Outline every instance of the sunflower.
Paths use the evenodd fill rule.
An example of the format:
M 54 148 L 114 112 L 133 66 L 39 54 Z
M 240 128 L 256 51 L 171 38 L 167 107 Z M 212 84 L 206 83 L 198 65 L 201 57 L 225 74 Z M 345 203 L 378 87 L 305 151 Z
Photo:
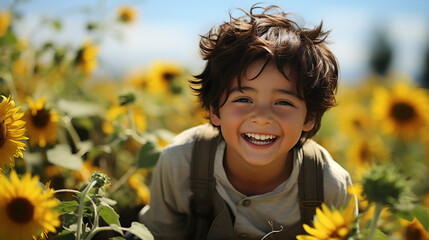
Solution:
M 129 186 L 135 191 L 138 197 L 139 201 L 140 201 L 145 205 L 149 204 L 150 200 L 150 192 L 148 187 L 145 183 L 145 178 L 146 178 L 148 174 L 148 170 L 143 168 L 142 168 L 138 170 L 133 174 L 133 175 L 129 177 L 128 182 Z
M 25 143 L 21 141 L 29 138 L 24 136 L 26 130 L 24 121 L 20 120 L 24 114 L 17 112 L 21 106 L 15 107 L 15 102 L 11 100 L 10 96 L 7 98 L 1 95 L 2 99 L 0 105 L 0 172 L 3 172 L 4 165 L 8 165 L 10 168 L 14 168 L 15 160 L 14 162 L 15 157 L 23 157 L 22 150 L 26 149 L 25 148 Z
M 414 87 L 401 82 L 396 84 L 395 84 L 390 92 L 386 88 L 377 87 L 374 93 L 375 95 L 372 103 L 372 107 L 375 118 L 381 121 L 383 129 L 388 133 L 394 133 L 403 138 L 412 138 L 418 135 L 429 122 L 429 99 L 427 91 L 421 88 Z
M 118 17 L 119 21 L 125 23 L 129 23 L 133 22 L 136 18 L 137 16 L 137 12 L 135 8 L 128 6 L 123 6 L 119 8 L 118 13 Z
M 61 117 L 54 110 L 46 108 L 45 103 L 47 98 L 41 98 L 36 101 L 28 97 L 27 101 L 30 109 L 26 111 L 24 115 L 24 120 L 26 121 L 27 125 L 28 132 L 30 144 L 33 146 L 37 144 L 42 147 L 46 146 L 47 143 L 54 144 L 56 140 L 56 131 L 58 126 L 57 123 Z
M 343 132 L 352 137 L 358 135 L 356 136 L 361 136 L 366 133 L 371 132 L 373 126 L 369 111 L 363 106 L 355 103 L 353 104 L 340 105 L 336 112 L 341 114 L 339 118 L 340 124 L 340 128 Z
M 11 171 L 10 180 L 5 175 L 0 175 L 0 239 L 17 240 L 24 240 L 31 239 L 41 233 L 56 232 L 56 227 L 60 226 L 59 215 L 53 208 L 59 203 L 53 196 L 53 189 L 46 190 L 40 185 L 38 176 L 32 177 L 30 173 L 27 173 L 20 179 L 15 171 Z
M 316 219 L 314 223 L 314 228 L 306 224 L 303 225 L 304 229 L 309 235 L 298 235 L 296 240 L 343 240 L 346 236 L 352 232 L 352 226 L 355 220 L 354 212 L 355 210 L 355 202 L 352 197 L 352 199 L 342 213 L 337 209 L 331 210 L 323 203 L 321 207 L 316 209 Z
M 409 222 L 404 220 L 403 223 L 403 239 L 406 240 L 428 240 L 429 238 L 429 234 L 422 225 L 417 219 L 412 220 L 414 221 Z
M 177 82 L 173 81 L 183 73 L 183 69 L 177 64 L 172 62 L 155 61 L 150 67 L 148 72 L 147 81 L 147 90 L 152 93 L 158 93 L 162 94 L 167 93 L 180 93 L 181 89 Z
M 97 56 L 98 52 L 98 47 L 90 41 L 86 41 L 80 49 L 79 49 L 75 60 L 77 64 L 81 69 L 85 75 L 88 75 L 92 73 L 94 69 L 98 66 Z
M 364 194 L 363 193 L 363 186 L 360 184 L 355 184 L 352 186 L 348 186 L 347 191 L 349 194 L 353 194 L 357 197 L 358 203 L 358 210 L 360 214 L 365 213 L 360 219 L 360 225 L 364 226 L 365 224 L 371 220 L 374 213 L 375 207 L 375 205 L 370 205 L 368 201 L 366 199 Z
M 118 104 L 114 104 L 106 113 L 105 120 L 102 125 L 103 131 L 107 134 L 113 134 L 115 130 L 115 126 L 119 124 L 120 125 L 125 126 L 125 128 L 130 128 L 129 120 L 127 115 L 128 111 L 128 106 L 121 106 Z M 136 126 L 136 130 L 140 132 L 144 132 L 146 130 L 147 124 L 146 120 L 146 116 L 143 109 L 137 106 L 130 106 L 133 114 L 133 120 Z
M 1 10 L 0 13 L 0 37 L 2 37 L 6 34 L 7 30 L 8 29 L 11 22 L 12 16 L 12 14 L 11 13 L 7 11 Z
M 380 138 L 376 136 L 373 136 L 367 139 L 360 138 L 356 138 L 348 149 L 347 154 L 348 159 L 353 165 L 358 167 L 360 171 L 361 170 L 366 167 L 370 166 L 373 162 L 378 163 L 382 162 L 390 157 L 390 153 L 388 148 L 384 144 Z

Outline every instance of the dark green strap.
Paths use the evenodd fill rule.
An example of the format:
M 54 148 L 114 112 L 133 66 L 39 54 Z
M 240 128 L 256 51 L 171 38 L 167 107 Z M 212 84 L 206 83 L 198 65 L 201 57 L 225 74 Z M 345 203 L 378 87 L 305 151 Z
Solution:
M 193 149 L 191 162 L 190 183 L 190 187 L 193 194 L 191 198 L 191 209 L 192 213 L 189 234 L 194 239 L 205 239 L 209 230 L 212 220 L 213 202 L 213 195 L 215 192 L 215 180 L 213 172 L 214 166 L 214 160 L 218 143 L 220 139 L 218 130 L 209 124 L 200 127 Z
M 320 207 L 324 199 L 323 162 L 319 152 L 316 148 L 317 147 L 315 143 L 310 141 L 303 145 L 303 151 L 304 155 L 302 163 L 298 182 L 299 190 L 300 205 L 301 215 L 301 222 L 312 226 L 315 213 L 317 207 Z

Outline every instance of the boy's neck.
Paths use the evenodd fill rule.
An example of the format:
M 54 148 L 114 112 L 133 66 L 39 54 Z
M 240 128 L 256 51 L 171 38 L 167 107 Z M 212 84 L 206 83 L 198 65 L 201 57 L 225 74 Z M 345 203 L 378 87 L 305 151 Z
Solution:
M 240 192 L 247 196 L 250 196 L 262 194 L 272 191 L 282 183 L 289 178 L 293 168 L 293 154 L 291 150 L 285 160 L 269 166 L 255 166 L 239 164 L 235 161 L 228 161 L 228 157 L 225 155 L 223 165 L 228 179 L 233 186 Z

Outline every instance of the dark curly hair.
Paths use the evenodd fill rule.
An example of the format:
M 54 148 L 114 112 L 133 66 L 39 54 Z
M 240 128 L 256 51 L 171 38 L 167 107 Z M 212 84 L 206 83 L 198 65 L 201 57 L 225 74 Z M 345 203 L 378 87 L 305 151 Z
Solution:
M 256 60 L 263 59 L 274 62 L 280 72 L 286 77 L 284 70 L 287 65 L 291 73 L 296 80 L 297 92 L 306 103 L 307 109 L 307 120 L 311 118 L 316 122 L 313 129 L 307 132 L 303 132 L 301 138 L 304 140 L 312 137 L 320 130 L 321 119 L 325 111 L 336 105 L 335 95 L 337 87 L 339 68 L 336 58 L 326 45 L 326 41 L 329 31 L 322 31 L 323 21 L 313 29 L 304 28 L 290 18 L 291 14 L 287 13 L 277 6 L 261 7 L 254 4 L 248 13 L 244 11 L 244 16 L 235 19 L 230 13 L 230 21 L 213 28 L 205 35 L 201 36 L 200 49 L 203 59 L 207 61 L 203 72 L 190 81 L 191 87 L 196 93 L 201 101 L 202 107 L 208 110 L 212 106 L 219 117 L 219 108 L 225 103 L 220 101 L 223 94 L 227 94 L 235 79 L 238 79 L 238 87 L 241 87 L 241 79 L 249 65 Z

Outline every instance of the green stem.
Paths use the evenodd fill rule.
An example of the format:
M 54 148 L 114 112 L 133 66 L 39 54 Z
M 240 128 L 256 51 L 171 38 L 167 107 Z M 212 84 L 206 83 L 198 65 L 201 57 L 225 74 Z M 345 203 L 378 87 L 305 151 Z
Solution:
M 132 108 L 128 103 L 127 108 L 127 110 L 129 123 L 129 127 L 133 132 L 137 132 L 137 130 L 134 118 L 134 113 Z
M 117 181 L 115 183 L 110 189 L 108 192 L 108 196 L 111 195 L 119 189 L 128 179 L 131 175 L 135 173 L 136 169 L 137 168 L 133 166 Z
M 373 217 L 370 224 L 370 235 L 368 237 L 369 240 L 372 240 L 376 229 L 378 220 L 382 210 L 383 206 L 384 205 L 380 203 L 376 203 L 376 204 Z
M 67 115 L 62 118 L 62 119 L 64 123 L 65 127 L 70 135 L 71 138 L 76 148 L 77 149 L 79 150 L 81 145 L 81 141 L 79 136 L 72 124 L 71 118 Z
M 98 226 L 98 216 L 97 207 L 95 203 L 89 196 L 85 195 L 85 196 L 91 203 L 94 209 L 94 223 L 91 232 L 95 231 L 97 226 Z M 57 193 L 66 192 L 70 192 L 74 193 L 79 194 L 80 192 L 76 190 L 66 189 L 59 189 L 54 191 L 55 195 Z
M 5 80 L 8 86 L 10 94 L 12 95 L 12 99 L 14 98 L 18 98 L 18 95 L 13 78 L 10 72 L 3 72 L 5 73 L 1 73 L 0 76 L 1 77 Z
M 76 238 L 78 240 L 80 240 L 81 231 L 82 231 L 83 216 L 84 200 L 90 190 L 96 183 L 96 181 L 92 181 L 82 192 L 81 195 L 85 197 L 81 197 L 79 202 L 78 217 L 77 223 Z
M 86 237 L 85 240 L 89 240 L 93 238 L 91 237 L 94 237 L 97 233 L 102 231 L 113 230 L 113 228 L 109 226 L 105 226 L 103 227 L 99 227 L 97 228 Z M 128 231 L 129 229 L 130 228 L 119 227 L 118 225 L 118 229 L 120 229 L 124 231 Z
M 54 194 L 64 192 L 70 192 L 79 194 L 80 192 L 76 190 L 68 189 L 58 189 L 60 190 L 56 190 L 55 189 Z M 96 212 L 97 207 L 94 201 L 88 196 L 86 196 L 88 199 L 92 204 L 95 212 Z

